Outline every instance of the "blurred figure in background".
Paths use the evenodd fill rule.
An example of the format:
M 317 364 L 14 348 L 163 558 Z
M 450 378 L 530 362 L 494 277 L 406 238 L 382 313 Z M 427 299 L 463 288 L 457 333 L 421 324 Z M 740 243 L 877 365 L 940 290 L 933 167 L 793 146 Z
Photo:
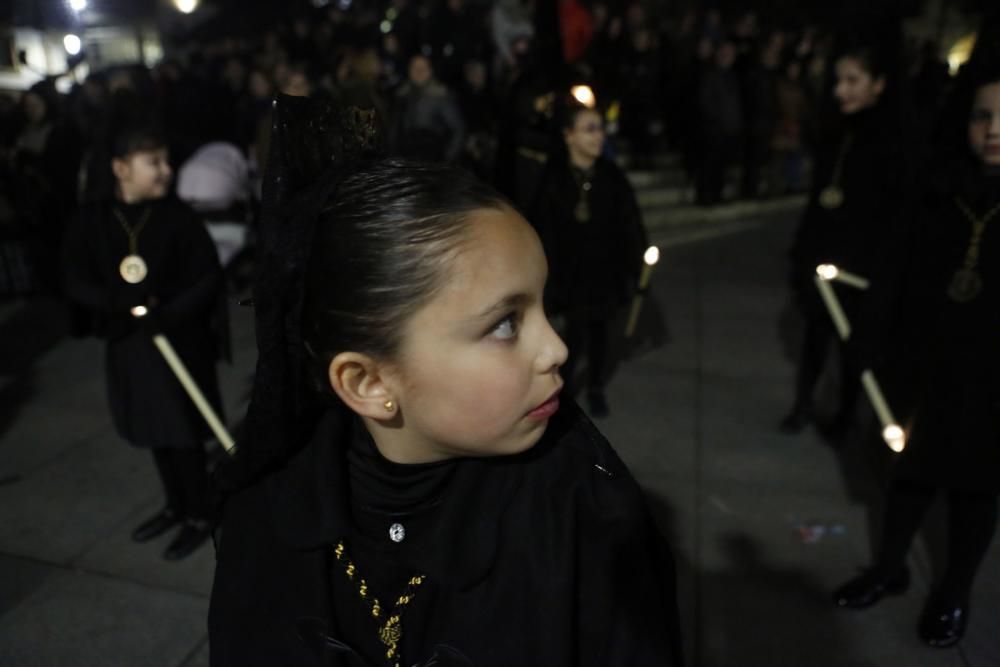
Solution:
M 435 79 L 430 59 L 419 54 L 412 57 L 409 64 L 408 80 L 397 92 L 392 111 L 392 120 L 388 136 L 390 151 L 396 155 L 420 160 L 454 162 L 459 158 L 464 144 L 465 126 L 458 107 L 447 88 Z
M 869 607 L 886 594 L 904 592 L 910 579 L 905 560 L 913 540 L 937 494 L 946 493 L 948 500 L 947 563 L 928 596 L 917 627 L 920 638 L 932 647 L 948 647 L 962 639 L 967 625 L 976 574 L 996 531 L 1000 490 L 1000 346 L 996 345 L 1000 307 L 1000 99 L 1000 66 L 995 62 L 975 63 L 964 76 L 954 116 L 948 115 L 950 143 L 937 158 L 911 209 L 914 219 L 905 251 L 890 254 L 900 271 L 889 283 L 892 304 L 887 310 L 897 316 L 890 330 L 888 374 L 892 379 L 888 396 L 908 430 L 908 445 L 895 461 L 884 507 L 884 519 L 872 567 L 834 592 L 834 602 L 841 607 Z
M 708 206 L 721 203 L 724 193 L 726 172 L 735 157 L 741 153 L 743 127 L 743 103 L 739 81 L 733 69 L 736 57 L 736 47 L 731 41 L 724 41 L 719 44 L 714 53 L 713 65 L 706 70 L 701 79 L 697 94 L 697 105 L 700 116 L 700 139 L 701 157 L 697 171 L 696 200 L 699 205 Z
M 614 162 L 602 156 L 605 135 L 602 116 L 596 110 L 582 106 L 574 100 L 567 102 L 562 114 L 561 123 L 565 152 L 553 158 L 546 171 L 537 203 L 529 218 L 538 230 L 549 261 L 549 278 L 546 289 L 546 300 L 552 313 L 565 318 L 564 339 L 569 349 L 569 358 L 561 370 L 570 396 L 580 388 L 581 381 L 575 376 L 581 360 L 586 359 L 585 386 L 590 413 L 596 417 L 606 416 L 609 410 L 605 394 L 610 322 L 627 303 L 637 285 L 647 240 L 636 198 L 627 178 Z
M 829 138 L 817 153 L 809 203 L 797 230 L 790 253 L 792 291 L 805 322 L 805 336 L 797 374 L 793 407 L 781 424 L 783 432 L 798 432 L 816 418 L 812 396 L 837 333 L 813 282 L 818 264 L 831 264 L 857 275 L 871 277 L 878 267 L 883 250 L 898 234 L 908 165 L 902 154 L 904 143 L 900 117 L 883 98 L 889 83 L 886 56 L 867 44 L 854 44 L 844 47 L 835 61 L 836 84 L 833 92 L 839 111 L 834 128 L 823 135 Z M 870 319 L 861 290 L 836 288 L 853 330 L 849 345 L 840 345 L 840 376 L 839 399 L 830 422 L 822 424 L 823 429 L 835 442 L 843 438 L 852 422 L 859 386 L 861 349 L 866 345 L 864 330 Z

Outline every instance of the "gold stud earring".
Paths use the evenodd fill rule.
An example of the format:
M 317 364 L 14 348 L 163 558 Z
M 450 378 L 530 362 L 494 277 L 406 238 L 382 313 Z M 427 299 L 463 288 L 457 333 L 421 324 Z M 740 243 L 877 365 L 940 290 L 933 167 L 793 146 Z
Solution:
M 384 408 L 385 408 L 387 412 L 391 412 L 394 410 L 395 406 L 394 402 L 391 400 L 387 400 L 384 404 Z

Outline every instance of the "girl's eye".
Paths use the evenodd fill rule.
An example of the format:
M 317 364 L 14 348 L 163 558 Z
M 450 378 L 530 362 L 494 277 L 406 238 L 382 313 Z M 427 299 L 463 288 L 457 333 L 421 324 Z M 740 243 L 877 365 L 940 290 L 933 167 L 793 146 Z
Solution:
M 511 313 L 498 322 L 490 331 L 490 335 L 495 338 L 501 340 L 510 340 L 516 337 L 518 329 L 517 314 Z

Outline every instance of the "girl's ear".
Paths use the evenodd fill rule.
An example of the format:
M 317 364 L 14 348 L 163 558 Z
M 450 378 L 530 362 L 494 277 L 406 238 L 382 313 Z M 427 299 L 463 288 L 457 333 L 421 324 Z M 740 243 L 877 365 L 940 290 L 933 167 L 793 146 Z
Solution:
M 111 165 L 112 171 L 117 180 L 121 181 L 127 178 L 130 168 L 129 163 L 125 160 L 118 158 L 113 158 L 111 161 Z
M 359 415 L 381 421 L 391 420 L 396 414 L 393 392 L 388 381 L 385 365 L 379 363 L 367 355 L 354 352 L 344 352 L 335 356 L 328 367 L 328 376 L 332 389 L 347 406 Z

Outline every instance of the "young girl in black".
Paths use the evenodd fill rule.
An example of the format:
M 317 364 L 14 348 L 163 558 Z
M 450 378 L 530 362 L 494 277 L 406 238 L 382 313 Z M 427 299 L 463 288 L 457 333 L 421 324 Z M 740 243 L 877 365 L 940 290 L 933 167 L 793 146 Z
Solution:
M 834 95 L 838 106 L 837 120 L 818 147 L 809 202 L 802 217 L 790 251 L 792 293 L 805 321 L 803 347 L 798 365 L 793 407 L 780 426 L 784 432 L 797 433 L 815 420 L 814 393 L 836 333 L 831 320 L 814 286 L 817 265 L 830 264 L 870 279 L 880 265 L 886 247 L 897 243 L 906 182 L 899 116 L 885 97 L 890 83 L 886 57 L 872 46 L 844 45 L 836 59 Z M 831 421 L 821 424 L 826 434 L 837 440 L 849 429 L 860 389 L 861 359 L 860 348 L 866 337 L 868 314 L 863 293 L 851 287 L 837 292 L 854 331 L 850 345 L 839 345 L 841 370 L 839 399 Z
M 947 647 L 961 640 L 967 624 L 975 574 L 991 543 L 997 521 L 997 498 L 1000 488 L 1000 292 L 1000 66 L 972 65 L 959 89 L 958 117 L 952 119 L 951 140 L 913 210 L 913 231 L 891 312 L 897 313 L 887 376 L 891 379 L 889 397 L 908 429 L 908 444 L 894 465 L 886 499 L 884 523 L 873 567 L 835 591 L 835 604 L 855 608 L 871 606 L 887 593 L 903 593 L 910 579 L 904 560 L 926 512 L 938 492 L 947 492 L 949 511 L 947 564 L 925 605 L 918 627 L 919 636 L 931 646 Z
M 99 167 L 112 171 L 114 188 L 85 207 L 65 243 L 66 295 L 94 315 L 98 331 L 107 341 L 105 367 L 112 420 L 120 436 L 134 446 L 151 449 L 166 497 L 166 507 L 134 529 L 133 540 L 146 542 L 181 524 L 181 530 L 163 554 L 169 560 L 182 559 L 207 540 L 209 533 L 209 492 L 204 443 L 212 433 L 151 340 L 154 333 L 164 333 L 208 400 L 219 410 L 220 401 L 215 368 L 218 347 L 212 324 L 224 281 L 214 245 L 204 226 L 191 209 L 168 194 L 172 174 L 164 137 L 153 125 L 139 124 L 120 128 L 111 143 L 110 160 Z M 132 314 L 136 306 L 149 312 L 141 319 Z M 92 181 L 100 181 L 105 174 L 91 173 Z
M 591 417 L 605 417 L 608 412 L 605 390 L 608 360 L 610 323 L 637 289 L 647 237 L 634 191 L 625 175 L 613 161 L 603 156 L 605 137 L 603 118 L 598 111 L 572 101 L 565 104 L 561 114 L 561 130 L 565 151 L 557 151 L 547 166 L 536 204 L 530 212 L 530 220 L 538 229 L 550 266 L 550 279 L 546 289 L 546 299 L 552 313 L 566 318 L 565 334 L 570 356 L 562 371 L 571 392 L 576 389 L 574 376 L 581 360 L 586 360 L 586 378 L 584 382 Z
M 607 442 L 571 402 L 560 398 L 566 349 L 549 324 L 541 304 L 547 264 L 533 228 L 496 192 L 455 167 L 369 158 L 372 127 L 366 119 L 303 99 L 279 98 L 276 109 L 277 130 L 265 195 L 260 279 L 254 293 L 260 355 L 246 438 L 222 479 L 230 486 L 221 524 L 209 622 L 212 665 L 231 665 L 680 665 L 672 558 L 644 506 L 639 487 Z

